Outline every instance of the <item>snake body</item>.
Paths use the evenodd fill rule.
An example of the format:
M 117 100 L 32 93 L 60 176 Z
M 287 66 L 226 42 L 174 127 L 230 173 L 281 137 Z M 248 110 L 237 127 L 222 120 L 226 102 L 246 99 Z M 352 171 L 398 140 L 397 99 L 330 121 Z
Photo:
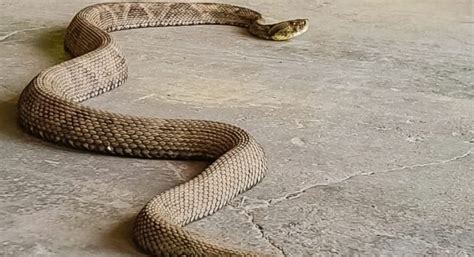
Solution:
M 32 134 L 53 142 L 84 150 L 122 156 L 168 159 L 204 159 L 213 161 L 202 173 L 190 180 L 156 196 L 140 211 L 135 221 L 133 236 L 136 243 L 148 253 L 158 256 L 249 256 L 258 254 L 219 245 L 183 228 L 186 224 L 216 212 L 236 196 L 259 182 L 264 176 L 267 169 L 264 151 L 254 138 L 241 128 L 214 121 L 146 118 L 113 113 L 84 106 L 81 102 L 120 86 L 127 79 L 127 66 L 126 61 L 115 40 L 110 36 L 109 32 L 131 28 L 207 24 L 221 24 L 245 27 L 252 34 L 263 39 L 284 40 L 302 33 L 307 29 L 307 20 L 293 20 L 270 25 L 261 24 L 261 14 L 249 9 L 225 4 L 203 3 L 141 3 L 107 3 L 88 6 L 76 14 L 65 33 L 65 48 L 74 58 L 42 71 L 29 83 L 20 96 L 18 107 L 20 125 Z

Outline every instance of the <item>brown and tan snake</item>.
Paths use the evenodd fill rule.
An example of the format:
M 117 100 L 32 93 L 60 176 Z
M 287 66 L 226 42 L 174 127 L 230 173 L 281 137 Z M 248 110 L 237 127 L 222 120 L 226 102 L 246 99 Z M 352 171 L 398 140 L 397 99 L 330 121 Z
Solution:
M 233 25 L 247 28 L 250 34 L 264 39 L 285 40 L 303 33 L 308 27 L 308 21 L 303 19 L 287 21 L 271 25 L 263 25 L 260 14 L 250 9 L 225 4 L 209 3 L 165 3 L 139 2 L 133 3 L 106 3 L 89 6 L 78 12 L 68 27 L 65 36 L 65 48 L 74 58 L 42 71 L 32 80 L 22 93 L 18 103 L 19 120 L 22 127 L 32 134 L 53 142 L 85 150 L 121 156 L 168 159 L 204 159 L 213 161 L 202 173 L 190 180 L 155 196 L 139 213 L 134 224 L 134 241 L 148 253 L 158 256 L 257 256 L 261 254 L 222 246 L 184 229 L 184 225 L 216 212 L 228 203 L 232 198 L 253 186 L 263 178 L 267 169 L 265 155 L 262 149 L 252 136 L 238 127 L 213 121 L 146 118 L 113 113 L 84 106 L 81 102 L 113 89 L 124 83 L 128 75 L 126 61 L 115 40 L 110 36 L 109 32 L 133 28 L 207 24 Z

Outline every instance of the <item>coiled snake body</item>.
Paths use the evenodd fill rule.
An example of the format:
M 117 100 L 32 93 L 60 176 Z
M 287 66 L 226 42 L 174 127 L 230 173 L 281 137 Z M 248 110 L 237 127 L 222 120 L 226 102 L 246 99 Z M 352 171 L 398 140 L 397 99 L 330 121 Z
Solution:
M 203 24 L 220 24 L 246 27 L 252 35 L 266 39 L 285 40 L 302 33 L 307 29 L 307 20 L 293 20 L 270 25 L 261 24 L 261 15 L 249 9 L 225 4 L 183 3 L 106 3 L 89 6 L 80 11 L 68 26 L 65 37 L 65 47 L 75 58 L 44 70 L 37 75 L 23 91 L 18 103 L 20 125 L 31 133 L 47 140 L 81 149 L 115 155 L 150 158 L 185 159 L 194 158 L 215 160 L 202 173 L 191 180 L 155 196 L 139 213 L 134 224 L 134 238 L 138 245 L 151 254 L 162 256 L 213 256 L 234 255 L 247 256 L 259 254 L 220 246 L 182 228 L 186 224 L 211 214 L 220 209 L 234 197 L 259 182 L 266 172 L 265 154 L 255 139 L 242 129 L 231 125 L 212 121 L 147 118 L 123 115 L 95 109 L 81 105 L 80 102 L 116 88 L 127 79 L 127 64 L 115 40 L 107 32 L 133 28 Z

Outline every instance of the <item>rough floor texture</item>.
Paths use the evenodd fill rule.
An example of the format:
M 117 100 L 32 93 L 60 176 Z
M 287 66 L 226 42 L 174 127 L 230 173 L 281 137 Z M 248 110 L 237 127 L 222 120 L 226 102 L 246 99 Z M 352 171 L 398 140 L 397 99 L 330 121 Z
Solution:
M 131 77 L 125 86 L 87 103 L 104 109 L 147 116 L 211 119 L 236 124 L 250 131 L 265 148 L 269 156 L 270 172 L 264 181 L 215 215 L 193 224 L 189 227 L 217 240 L 284 256 L 304 256 L 337 254 L 448 255 L 466 256 L 474 253 L 474 117 L 473 18 L 471 2 L 445 0 L 377 1 L 235 0 L 224 1 L 251 7 L 271 17 L 270 21 L 288 18 L 310 18 L 312 27 L 305 35 L 290 42 L 277 43 L 255 39 L 239 28 L 214 26 L 146 29 L 114 33 L 129 58 Z M 95 155 L 49 144 L 25 134 L 16 124 L 15 104 L 21 90 L 38 71 L 68 58 L 61 49 L 63 32 L 72 15 L 93 0 L 67 1 L 1 0 L 0 5 L 0 256 L 141 256 L 131 241 L 130 232 L 133 217 L 151 196 L 194 176 L 206 163 L 198 163 L 132 159 Z

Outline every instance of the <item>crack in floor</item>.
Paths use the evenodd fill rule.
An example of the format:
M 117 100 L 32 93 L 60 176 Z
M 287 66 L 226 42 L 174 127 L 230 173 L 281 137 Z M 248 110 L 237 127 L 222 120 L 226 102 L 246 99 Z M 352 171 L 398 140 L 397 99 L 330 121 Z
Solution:
M 377 174 L 382 174 L 387 172 L 398 171 L 417 168 L 441 165 L 465 158 L 471 155 L 474 148 L 471 148 L 465 153 L 448 159 L 425 163 L 412 165 L 389 169 L 379 172 L 370 172 L 354 174 L 337 182 L 326 184 L 314 184 L 286 194 L 280 197 L 265 200 L 261 199 L 251 198 L 246 196 L 240 197 L 240 202 L 228 205 L 229 208 L 238 212 L 247 218 L 247 222 L 251 224 L 254 229 L 258 231 L 263 239 L 283 256 L 285 257 L 289 256 L 285 251 L 283 247 L 279 245 L 272 239 L 268 235 L 265 231 L 262 225 L 257 223 L 253 214 L 251 211 L 257 209 L 270 207 L 270 206 L 283 201 L 294 199 L 299 197 L 309 190 L 318 187 L 324 187 L 331 186 L 342 183 L 359 176 L 365 176 Z M 255 203 L 246 204 L 247 199 Z
M 358 173 L 347 177 L 339 181 L 331 183 L 325 184 L 312 184 L 295 191 L 287 193 L 282 196 L 277 198 L 265 199 L 261 199 L 244 196 L 240 198 L 240 202 L 239 206 L 247 212 L 251 210 L 262 208 L 266 208 L 270 206 L 286 200 L 294 199 L 299 197 L 309 190 L 315 188 L 320 187 L 324 187 L 333 186 L 338 184 L 343 183 L 356 177 L 363 176 L 368 176 L 378 174 L 383 174 L 389 172 L 398 171 L 423 167 L 442 165 L 450 162 L 459 160 L 467 157 L 472 154 L 473 147 L 463 154 L 444 160 L 440 160 L 421 164 L 417 164 L 384 170 L 379 172 L 368 172 Z M 256 203 L 245 205 L 245 201 L 249 200 Z
M 6 41 L 9 38 L 17 34 L 18 33 L 22 32 L 31 31 L 40 30 L 45 28 L 47 27 L 37 27 L 33 28 L 29 28 L 17 30 L 12 31 L 2 36 L 0 36 L 0 42 Z
M 241 207 L 239 203 L 239 206 L 229 205 L 230 208 L 238 212 L 243 215 L 247 218 L 247 222 L 251 224 L 255 230 L 259 231 L 260 235 L 261 239 L 262 238 L 270 245 L 279 252 L 282 256 L 286 257 L 289 255 L 285 252 L 284 248 L 275 243 L 275 241 L 268 236 L 264 230 L 263 226 L 259 224 L 255 221 L 254 215 L 246 209 Z

